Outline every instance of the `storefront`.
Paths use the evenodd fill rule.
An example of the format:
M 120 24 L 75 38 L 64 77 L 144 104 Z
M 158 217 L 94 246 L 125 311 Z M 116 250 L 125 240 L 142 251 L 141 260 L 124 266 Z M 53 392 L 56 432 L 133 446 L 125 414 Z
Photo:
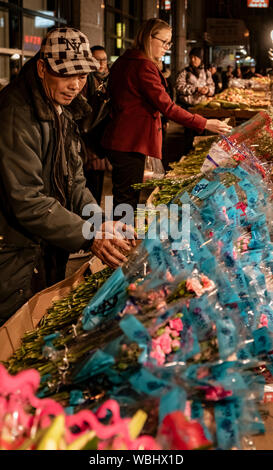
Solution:
M 54 26 L 60 26 L 69 23 L 71 16 L 71 0 L 8 0 L 4 0 L 0 2 L 0 84 L 4 85 L 14 78 L 23 64 L 39 50 L 42 39 L 45 35 L 48 29 Z
M 143 9 L 142 0 L 105 0 L 105 43 L 108 56 L 112 63 L 126 49 L 131 45 L 142 20 L 142 13 Z

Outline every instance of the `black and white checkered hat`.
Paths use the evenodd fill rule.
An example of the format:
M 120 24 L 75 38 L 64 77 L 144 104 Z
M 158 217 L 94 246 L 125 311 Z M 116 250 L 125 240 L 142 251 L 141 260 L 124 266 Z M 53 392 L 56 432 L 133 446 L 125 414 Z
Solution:
M 61 27 L 50 31 L 42 42 L 40 53 L 40 58 L 46 60 L 51 68 L 55 73 L 68 76 L 69 75 L 94 72 L 98 70 L 100 66 L 99 62 L 92 56 L 88 39 L 82 32 L 76 29 Z

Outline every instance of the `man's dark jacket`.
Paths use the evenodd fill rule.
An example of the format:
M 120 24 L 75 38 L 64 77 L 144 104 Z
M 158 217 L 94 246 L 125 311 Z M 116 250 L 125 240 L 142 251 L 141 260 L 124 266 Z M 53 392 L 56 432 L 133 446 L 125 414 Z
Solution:
M 95 203 L 95 199 L 85 185 L 81 159 L 79 155 L 79 134 L 75 119 L 81 119 L 85 113 L 90 112 L 90 107 L 80 95 L 73 100 L 73 116 L 70 109 L 63 109 L 62 118 L 65 153 L 67 165 L 66 188 L 67 202 L 65 207 L 55 198 L 55 191 L 52 185 L 52 174 L 58 138 L 53 111 L 44 92 L 37 74 L 36 65 L 37 58 L 33 58 L 23 68 L 18 78 L 0 92 L 0 112 L 1 116 L 0 137 L 0 325 L 36 292 L 63 278 L 68 253 L 88 247 L 82 232 L 84 220 L 81 216 L 82 209 L 86 204 Z

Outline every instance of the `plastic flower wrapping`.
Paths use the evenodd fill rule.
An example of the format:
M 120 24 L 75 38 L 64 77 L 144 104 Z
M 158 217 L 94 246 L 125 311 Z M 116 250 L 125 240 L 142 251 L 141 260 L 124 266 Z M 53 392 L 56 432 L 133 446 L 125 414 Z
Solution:
M 0 394 L 0 450 L 92 450 L 96 449 L 101 450 L 145 450 L 150 449 L 157 450 L 161 448 L 151 436 L 139 435 L 146 419 L 146 413 L 139 411 L 130 419 L 121 419 L 118 403 L 113 400 L 108 400 L 94 413 L 89 410 L 83 410 L 76 414 L 72 415 L 67 414 L 60 404 L 51 399 L 40 399 L 35 396 L 40 379 L 37 371 L 33 370 L 24 371 L 13 377 L 8 374 L 3 366 L 0 366 L 1 389 Z M 101 421 L 108 417 L 106 424 Z
M 187 186 L 183 184 L 162 213 L 158 207 L 142 241 L 130 256 L 127 263 L 113 272 L 109 270 L 96 278 L 97 290 L 89 279 L 89 293 L 84 285 L 70 297 L 70 304 L 74 302 L 72 319 L 69 323 L 69 308 L 64 307 L 64 319 L 60 329 L 50 314 L 43 321 L 39 332 L 32 333 L 6 365 L 12 374 L 23 368 L 33 367 L 42 375 L 38 392 L 39 400 L 57 400 L 67 413 L 91 413 L 97 419 L 104 415 L 100 410 L 106 400 L 118 407 L 120 420 L 132 420 L 140 409 L 147 417 L 142 431 L 151 439 L 150 445 L 165 449 L 192 449 L 212 447 L 218 449 L 241 449 L 244 436 L 264 433 L 264 425 L 260 410 L 265 384 L 273 381 L 273 248 L 271 168 L 269 164 L 264 165 L 253 149 L 236 139 L 232 135 L 213 144 L 204 164 L 204 172 L 191 180 Z M 95 434 L 102 441 L 100 448 L 134 448 L 132 442 L 126 441 L 117 432 L 118 437 Z M 78 301 L 81 297 L 81 291 L 86 293 L 85 301 Z M 28 346 L 34 338 L 34 349 Z

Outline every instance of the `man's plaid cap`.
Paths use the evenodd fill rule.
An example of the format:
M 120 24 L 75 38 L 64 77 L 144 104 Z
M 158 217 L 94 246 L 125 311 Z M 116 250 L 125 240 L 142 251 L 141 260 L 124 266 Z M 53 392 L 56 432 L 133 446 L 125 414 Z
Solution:
M 40 58 L 46 60 L 51 68 L 55 73 L 67 76 L 70 75 L 93 72 L 99 69 L 100 65 L 92 55 L 88 39 L 81 31 L 71 28 L 62 27 L 51 30 L 43 40 L 40 51 Z

